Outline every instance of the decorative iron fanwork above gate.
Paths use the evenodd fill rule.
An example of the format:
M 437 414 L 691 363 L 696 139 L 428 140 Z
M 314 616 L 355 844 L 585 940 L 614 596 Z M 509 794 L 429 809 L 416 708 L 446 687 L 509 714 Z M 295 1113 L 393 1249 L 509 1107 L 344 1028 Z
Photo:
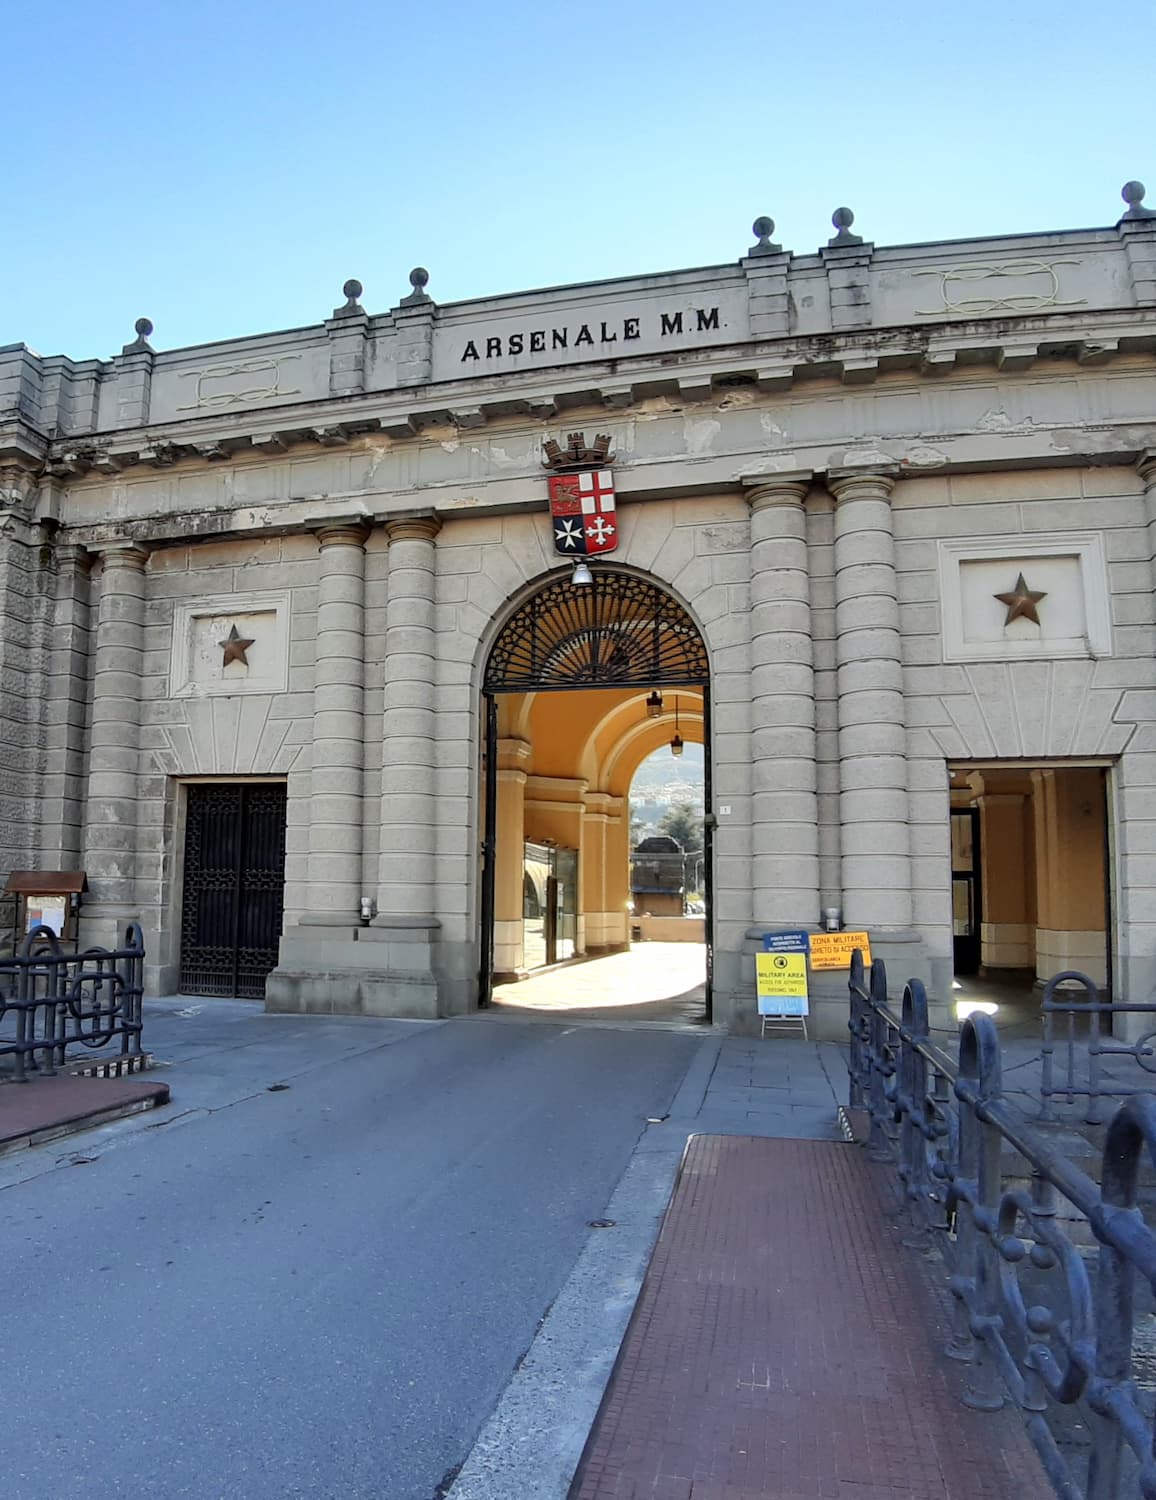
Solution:
M 567 576 L 543 587 L 520 607 L 502 629 L 490 653 L 483 687 L 489 693 L 602 686 L 654 686 L 705 683 L 710 679 L 706 646 L 693 621 L 679 604 L 654 584 L 626 573 L 599 569 L 589 584 L 574 585 Z

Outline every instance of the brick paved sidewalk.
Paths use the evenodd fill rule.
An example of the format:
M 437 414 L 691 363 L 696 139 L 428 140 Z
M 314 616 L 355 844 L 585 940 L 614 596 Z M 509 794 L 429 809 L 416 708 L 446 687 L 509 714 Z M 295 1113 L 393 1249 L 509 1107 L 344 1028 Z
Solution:
M 701 1136 L 693 1137 L 622 1349 L 570 1493 L 572 1500 L 1030 1500 L 1051 1492 L 1015 1415 L 976 1413 L 960 1405 L 953 1384 L 960 1370 L 944 1358 L 937 1313 L 912 1253 L 899 1246 L 886 1226 L 885 1206 L 871 1164 L 857 1147 L 818 1141 Z
M 24 1083 L 6 1082 L 0 1086 L 0 1154 L 57 1138 L 143 1110 L 168 1103 L 170 1092 L 168 1084 L 136 1078 L 95 1078 L 60 1074 L 47 1078 L 36 1078 Z

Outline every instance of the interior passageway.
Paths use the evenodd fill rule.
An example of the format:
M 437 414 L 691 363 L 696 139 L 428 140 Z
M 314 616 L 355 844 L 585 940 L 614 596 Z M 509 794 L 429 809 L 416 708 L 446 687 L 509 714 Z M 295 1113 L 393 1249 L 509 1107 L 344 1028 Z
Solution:
M 535 975 L 524 981 L 494 987 L 492 1013 L 527 1019 L 533 1018 L 662 1024 L 666 1026 L 704 1025 L 705 944 L 652 942 L 634 945 L 629 951 L 562 966 Z

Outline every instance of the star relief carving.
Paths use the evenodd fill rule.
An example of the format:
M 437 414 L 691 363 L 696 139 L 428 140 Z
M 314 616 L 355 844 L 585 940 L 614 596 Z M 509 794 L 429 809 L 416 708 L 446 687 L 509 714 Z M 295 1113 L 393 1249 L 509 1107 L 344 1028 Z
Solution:
M 1005 628 L 1018 618 L 1026 619 L 1040 626 L 1040 621 L 1037 608 L 1038 603 L 1048 595 L 1045 591 L 1033 591 L 1028 588 L 1022 571 L 1018 576 L 1014 590 L 993 595 L 996 600 L 1007 606 L 1007 615 L 1004 623 Z
M 254 640 L 241 637 L 234 623 L 226 639 L 222 640 L 217 643 L 223 651 L 222 668 L 226 667 L 234 661 L 248 667 L 246 650 L 254 644 Z

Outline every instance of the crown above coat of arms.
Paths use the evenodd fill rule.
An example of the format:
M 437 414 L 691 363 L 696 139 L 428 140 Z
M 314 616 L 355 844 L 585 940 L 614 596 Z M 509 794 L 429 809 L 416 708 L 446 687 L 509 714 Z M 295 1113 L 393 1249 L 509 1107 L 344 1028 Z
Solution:
M 576 432 L 568 434 L 564 449 L 555 439 L 548 439 L 543 443 L 544 466 L 557 470 L 587 468 L 600 468 L 613 461 L 610 452 L 611 437 L 606 434 L 597 434 L 591 447 L 586 446 L 585 433 Z

